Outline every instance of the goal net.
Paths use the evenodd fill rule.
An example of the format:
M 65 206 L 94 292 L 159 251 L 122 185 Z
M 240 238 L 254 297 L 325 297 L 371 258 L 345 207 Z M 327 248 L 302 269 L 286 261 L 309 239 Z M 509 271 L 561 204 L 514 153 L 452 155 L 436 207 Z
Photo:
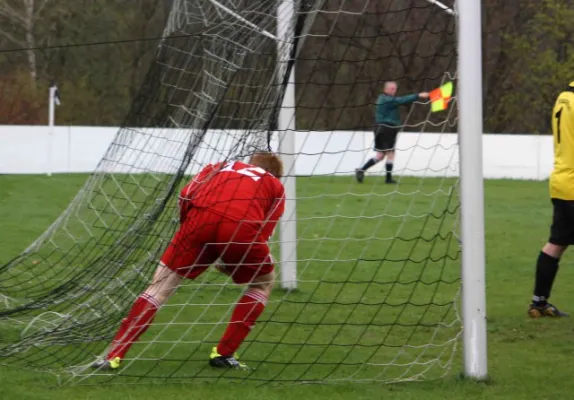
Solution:
M 456 96 L 442 112 L 431 113 L 429 103 L 419 102 L 404 108 L 394 167 L 396 185 L 386 185 L 384 161 L 368 171 L 363 184 L 355 182 L 355 170 L 373 154 L 374 104 L 385 81 L 398 81 L 400 94 L 428 91 L 456 78 L 456 20 L 451 4 L 431 1 L 318 0 L 314 1 L 240 0 L 175 0 L 157 54 L 122 126 L 96 169 L 63 214 L 19 256 L 0 267 L 0 362 L 52 372 L 72 383 L 133 383 L 142 381 L 251 380 L 258 382 L 389 382 L 439 378 L 450 372 L 462 330 L 457 306 L 460 289 L 458 155 Z M 243 159 L 255 150 L 273 150 L 285 157 L 288 211 L 271 244 L 280 278 L 263 315 L 240 349 L 240 357 L 253 368 L 247 372 L 210 370 L 207 361 L 211 347 L 217 343 L 243 290 L 213 268 L 195 281 L 184 281 L 125 360 L 121 369 L 112 373 L 88 368 L 104 353 L 119 324 L 141 291 L 148 285 L 162 253 L 178 227 L 177 193 L 192 176 L 210 162 Z

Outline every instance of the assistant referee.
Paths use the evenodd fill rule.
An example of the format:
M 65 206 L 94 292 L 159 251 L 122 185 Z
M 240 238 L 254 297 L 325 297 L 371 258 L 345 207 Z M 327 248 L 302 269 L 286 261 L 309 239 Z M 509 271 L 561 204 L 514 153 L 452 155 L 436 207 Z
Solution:
M 574 81 L 559 94 L 554 106 L 552 114 L 552 127 L 554 142 L 554 167 L 550 177 L 550 195 L 553 208 L 553 217 L 550 232 L 550 238 L 537 257 L 534 293 L 528 311 L 529 317 L 538 318 L 543 316 L 556 317 L 569 316 L 548 302 L 553 284 L 558 271 L 560 258 L 569 245 L 574 244 Z
M 360 168 L 356 169 L 355 174 L 358 182 L 362 183 L 364 179 L 365 171 L 379 162 L 386 158 L 386 183 L 391 184 L 397 183 L 392 179 L 392 173 L 395 156 L 395 146 L 398 133 L 401 126 L 400 116 L 398 107 L 402 105 L 407 105 L 412 103 L 418 99 L 425 99 L 429 97 L 428 92 L 424 92 L 399 97 L 395 97 L 398 87 L 396 82 L 389 81 L 384 83 L 383 92 L 378 98 L 376 103 L 375 112 L 376 127 L 374 131 L 374 147 L 375 155 L 371 158 Z

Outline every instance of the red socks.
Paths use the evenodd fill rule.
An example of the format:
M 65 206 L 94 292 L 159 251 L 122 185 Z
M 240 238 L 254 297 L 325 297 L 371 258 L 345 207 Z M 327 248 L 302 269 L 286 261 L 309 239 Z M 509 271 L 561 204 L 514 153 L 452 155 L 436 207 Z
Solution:
M 257 319 L 263 311 L 267 302 L 267 297 L 263 292 L 252 290 L 247 290 L 236 305 L 229 324 L 217 348 L 219 354 L 225 356 L 232 356 L 243 342 L 255 324 Z
M 236 305 L 229 324 L 217 348 L 219 354 L 226 356 L 233 355 L 246 338 L 264 309 L 267 302 L 267 296 L 259 291 L 247 290 Z M 108 361 L 119 356 L 122 360 L 131 347 L 148 328 L 152 322 L 159 308 L 158 302 L 151 296 L 144 293 L 134 303 L 127 317 L 122 320 L 120 327 L 112 343 L 112 347 L 107 356 Z
M 144 292 L 134 303 L 127 317 L 122 320 L 120 327 L 112 343 L 112 348 L 106 358 L 110 360 L 116 357 L 123 359 L 125 355 L 131 347 L 148 328 L 152 322 L 160 306 L 156 299 Z

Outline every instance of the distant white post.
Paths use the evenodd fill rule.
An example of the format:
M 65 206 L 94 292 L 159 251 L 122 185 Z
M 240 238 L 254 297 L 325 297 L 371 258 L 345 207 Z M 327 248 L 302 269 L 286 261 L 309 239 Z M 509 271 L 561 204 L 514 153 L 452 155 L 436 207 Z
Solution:
M 48 125 L 49 129 L 48 148 L 48 162 L 47 175 L 50 176 L 52 175 L 53 163 L 53 141 L 55 121 L 55 106 L 60 104 L 60 100 L 58 94 L 58 88 L 54 82 L 49 89 L 49 106 Z
M 292 290 L 297 288 L 297 255 L 296 192 L 295 161 L 295 71 L 292 67 L 278 118 L 279 142 L 279 152 L 283 161 L 285 169 L 284 185 L 286 193 L 286 202 L 284 215 L 280 223 L 280 250 L 281 272 L 281 286 L 285 289 Z M 295 2 L 291 0 L 279 0 L 277 11 L 277 61 L 280 66 L 279 70 L 284 72 L 278 74 L 279 84 L 283 84 L 284 74 L 291 56 L 294 35 L 295 19 Z
M 48 146 L 48 158 L 47 165 L 48 163 L 47 173 L 48 177 L 52 175 L 53 164 L 53 140 L 55 117 L 55 105 L 56 91 L 57 89 L 55 85 L 51 85 L 49 89 L 49 106 L 48 125 L 49 129 Z
M 460 190 L 461 202 L 462 264 L 462 301 L 464 353 L 464 370 L 467 377 L 480 380 L 487 378 L 486 296 L 485 285 L 485 245 L 482 136 L 483 138 L 482 89 L 481 1 L 458 1 L 458 84 L 460 161 L 461 175 Z

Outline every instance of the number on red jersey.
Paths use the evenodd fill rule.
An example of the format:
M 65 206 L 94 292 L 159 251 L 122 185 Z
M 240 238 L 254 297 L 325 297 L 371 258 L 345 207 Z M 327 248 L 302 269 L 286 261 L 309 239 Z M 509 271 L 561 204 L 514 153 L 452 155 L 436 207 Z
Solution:
M 236 169 L 237 163 L 233 162 L 226 165 L 220 172 L 233 172 L 241 174 L 247 176 L 251 178 L 255 181 L 258 181 L 261 177 L 267 173 L 265 170 L 259 167 L 254 167 L 254 166 L 243 168 Z

